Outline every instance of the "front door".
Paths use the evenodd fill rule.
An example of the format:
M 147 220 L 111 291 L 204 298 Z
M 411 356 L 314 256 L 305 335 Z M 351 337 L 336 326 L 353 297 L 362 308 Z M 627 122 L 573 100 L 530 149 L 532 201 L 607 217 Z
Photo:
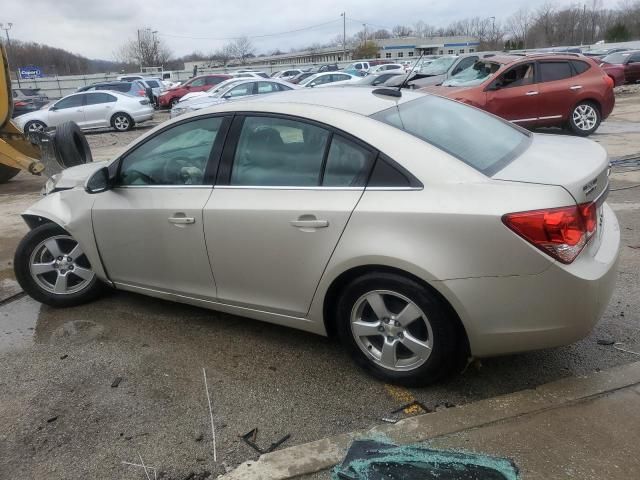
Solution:
M 212 192 L 211 172 L 207 171 L 219 153 L 228 121 L 222 117 L 205 117 L 173 125 L 155 135 L 121 158 L 115 188 L 96 195 L 92 211 L 93 225 L 98 248 L 110 279 L 118 285 L 143 288 L 207 299 L 216 298 L 216 289 L 207 254 L 203 229 L 203 208 Z
M 538 118 L 538 99 L 539 93 L 538 86 L 535 82 L 535 69 L 534 62 L 518 64 L 505 72 L 491 84 L 487 91 L 486 110 L 496 115 L 521 125 L 535 125 Z
M 47 118 L 48 118 L 47 125 L 53 127 L 58 126 L 65 122 L 72 121 L 76 122 L 81 127 L 85 126 L 84 107 L 84 98 L 86 94 L 82 93 L 78 93 L 64 98 L 55 103 L 49 110 Z
M 218 183 L 204 210 L 205 235 L 210 259 L 217 284 L 219 302 L 302 317 L 307 313 L 317 285 L 353 210 L 362 195 L 373 157 L 371 150 L 315 124 L 278 116 L 251 115 L 236 119 L 231 131 L 238 147 L 226 145 Z

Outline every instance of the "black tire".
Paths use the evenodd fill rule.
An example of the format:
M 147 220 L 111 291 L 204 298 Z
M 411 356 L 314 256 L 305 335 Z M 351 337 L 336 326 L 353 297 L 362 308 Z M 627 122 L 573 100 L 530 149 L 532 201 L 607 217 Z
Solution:
M 24 127 L 24 133 L 27 134 L 35 132 L 43 132 L 47 127 L 47 125 L 43 122 L 39 120 L 33 120 L 28 122 L 27 122 Z
M 601 122 L 601 115 L 599 107 L 595 103 L 588 101 L 577 103 L 570 113 L 569 120 L 569 129 L 576 135 L 584 137 L 589 136 L 597 130 Z
M 51 292 L 42 287 L 35 279 L 31 272 L 31 256 L 41 243 L 56 236 L 69 236 L 68 232 L 55 224 L 47 223 L 32 230 L 22 239 L 17 248 L 14 258 L 14 268 L 17 281 L 25 292 L 37 301 L 55 307 L 70 307 L 86 303 L 95 299 L 102 294 L 106 287 L 95 275 L 90 281 L 79 290 L 71 293 L 60 294 Z M 83 266 L 90 268 L 86 256 L 80 255 L 75 262 L 82 262 Z M 57 276 L 57 271 L 52 273 Z
M 20 169 L 19 169 L 4 165 L 0 165 L 0 184 L 6 183 L 14 177 L 20 172 Z
M 53 142 L 59 162 L 63 167 L 68 168 L 87 163 L 92 162 L 92 155 L 90 147 L 84 135 L 78 125 L 74 122 L 70 121 L 62 124 L 56 127 L 53 137 Z
M 460 365 L 459 356 L 461 346 L 457 337 L 455 319 L 451 318 L 451 313 L 437 296 L 422 285 L 411 279 L 392 273 L 381 272 L 366 274 L 352 281 L 342 292 L 337 305 L 338 334 L 341 340 L 357 364 L 376 377 L 387 382 L 413 387 L 429 385 L 441 379 Z M 385 368 L 374 360 L 371 355 L 365 354 L 357 342 L 351 328 L 351 315 L 358 302 L 365 294 L 380 290 L 394 293 L 405 297 L 418 306 L 427 318 L 433 334 L 431 352 L 425 362 L 409 370 L 399 371 Z
M 132 129 L 134 125 L 134 122 L 130 115 L 123 112 L 117 112 L 112 116 L 111 120 L 111 124 L 114 129 L 121 132 L 128 131 Z

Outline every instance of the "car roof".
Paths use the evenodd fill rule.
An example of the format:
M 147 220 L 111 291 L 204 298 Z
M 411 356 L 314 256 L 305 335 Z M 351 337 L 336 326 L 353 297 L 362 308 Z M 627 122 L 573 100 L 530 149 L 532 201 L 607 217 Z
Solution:
M 365 116 L 369 116 L 377 112 L 424 96 L 426 94 L 402 90 L 402 97 L 396 97 L 376 94 L 372 93 L 381 87 L 365 88 L 352 88 L 336 86 L 317 89 L 304 88 L 280 92 L 276 95 L 260 95 L 247 98 L 244 102 L 258 103 L 263 106 L 267 104 L 287 104 L 310 105 L 321 107 L 327 107 L 354 113 Z M 243 110 L 236 101 L 230 110 Z

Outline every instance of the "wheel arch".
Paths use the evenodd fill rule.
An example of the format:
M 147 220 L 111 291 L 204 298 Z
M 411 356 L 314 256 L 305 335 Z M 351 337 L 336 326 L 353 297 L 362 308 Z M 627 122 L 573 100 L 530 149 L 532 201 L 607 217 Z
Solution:
M 468 333 L 459 315 L 451 303 L 438 289 L 434 288 L 431 284 L 419 277 L 405 270 L 398 268 L 380 264 L 372 264 L 356 266 L 348 269 L 339 274 L 331 283 L 327 289 L 324 296 L 322 309 L 324 326 L 329 337 L 336 337 L 337 333 L 337 317 L 336 310 L 338 297 L 343 289 L 354 279 L 366 274 L 375 273 L 390 273 L 400 275 L 412 280 L 421 285 L 437 297 L 448 312 L 455 323 L 456 333 L 461 342 L 461 353 L 465 355 L 465 360 L 470 354 L 470 346 Z
M 576 102 L 574 104 L 572 108 L 571 113 L 579 104 L 584 103 L 590 103 L 594 105 L 598 110 L 601 118 L 602 116 L 602 105 L 600 101 L 593 97 L 589 96 L 590 97 L 583 98 Z

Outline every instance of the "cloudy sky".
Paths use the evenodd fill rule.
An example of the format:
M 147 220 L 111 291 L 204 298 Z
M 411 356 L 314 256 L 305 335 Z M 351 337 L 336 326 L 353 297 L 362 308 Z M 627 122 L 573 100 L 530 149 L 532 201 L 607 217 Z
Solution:
M 504 18 L 521 6 L 538 7 L 545 0 L 459 0 L 454 2 L 446 0 L 315 0 L 94 0 L 2 0 L 0 22 L 14 24 L 10 32 L 11 38 L 42 43 L 61 48 L 89 57 L 111 60 L 119 46 L 136 36 L 136 29 L 148 27 L 158 31 L 176 57 L 195 51 L 206 53 L 214 51 L 224 44 L 226 38 L 244 35 L 257 36 L 291 31 L 332 21 L 324 26 L 288 34 L 252 39 L 258 53 L 265 53 L 277 48 L 286 51 L 291 48 L 327 41 L 342 33 L 341 11 L 347 11 L 347 33 L 355 33 L 365 22 L 375 28 L 414 23 L 420 19 L 434 26 L 445 26 L 452 21 L 473 16 Z M 556 6 L 582 3 L 569 0 L 554 0 Z M 605 7 L 613 8 L 619 0 L 601 0 Z

